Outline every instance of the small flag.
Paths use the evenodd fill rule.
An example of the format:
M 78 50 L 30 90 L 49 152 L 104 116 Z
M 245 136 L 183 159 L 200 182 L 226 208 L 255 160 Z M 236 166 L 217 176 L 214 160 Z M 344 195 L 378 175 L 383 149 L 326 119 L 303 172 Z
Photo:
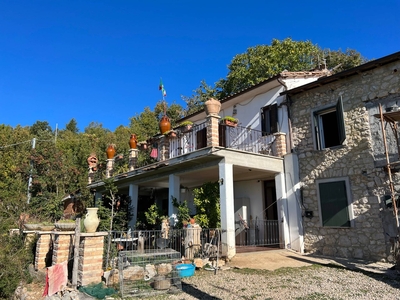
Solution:
M 167 96 L 166 89 L 165 91 L 164 86 L 162 82 L 162 79 L 160 79 L 159 90 L 163 91 L 162 92 L 163 97 Z

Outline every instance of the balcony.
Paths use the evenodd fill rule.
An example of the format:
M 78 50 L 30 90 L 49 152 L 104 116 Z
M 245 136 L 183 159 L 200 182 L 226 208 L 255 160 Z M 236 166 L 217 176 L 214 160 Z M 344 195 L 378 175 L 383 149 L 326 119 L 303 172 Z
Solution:
M 215 123 L 210 125 L 210 120 L 207 121 L 194 125 L 189 129 L 177 128 L 167 134 L 154 136 L 150 139 L 149 148 L 139 150 L 131 149 L 128 156 L 121 157 L 117 157 L 98 168 L 99 171 L 92 175 L 92 181 L 102 180 L 102 178 L 113 176 L 123 177 L 127 172 L 140 169 L 147 170 L 158 167 L 163 164 L 168 164 L 168 160 L 189 154 L 208 147 L 231 149 L 244 152 L 277 157 L 282 157 L 286 148 L 285 143 L 285 133 L 269 134 L 269 135 L 264 132 L 246 127 L 237 126 L 232 127 Z

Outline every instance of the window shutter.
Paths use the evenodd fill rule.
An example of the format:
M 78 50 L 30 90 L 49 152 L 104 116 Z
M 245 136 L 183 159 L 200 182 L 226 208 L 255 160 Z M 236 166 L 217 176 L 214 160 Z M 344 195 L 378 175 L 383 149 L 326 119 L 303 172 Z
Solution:
M 219 146 L 224 147 L 226 147 L 226 126 L 224 126 L 220 124 L 219 125 Z
M 346 185 L 345 181 L 339 181 L 335 182 L 328 182 L 319 184 L 319 189 L 321 205 L 322 220 L 323 226 L 350 227 L 350 223 L 348 207 L 348 201 L 346 191 Z
M 204 128 L 198 131 L 197 130 L 196 137 L 196 150 L 199 149 L 206 147 L 207 139 L 207 128 Z
M 265 108 L 263 108 L 262 107 L 260 116 L 261 118 L 261 128 L 262 134 L 263 136 L 268 134 L 266 133 L 265 118 Z
M 275 104 L 270 107 L 270 129 L 271 127 L 270 133 L 274 133 L 278 132 L 278 109 L 277 104 Z
M 336 108 L 336 112 L 338 127 L 339 139 L 340 145 L 341 143 L 342 145 L 346 138 L 345 128 L 344 117 L 343 106 L 342 101 L 342 97 L 340 96 L 337 103 Z

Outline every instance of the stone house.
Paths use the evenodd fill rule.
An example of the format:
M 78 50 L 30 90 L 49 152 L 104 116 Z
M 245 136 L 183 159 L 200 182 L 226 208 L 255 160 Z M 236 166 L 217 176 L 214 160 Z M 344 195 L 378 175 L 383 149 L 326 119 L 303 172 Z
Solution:
M 171 200 L 187 201 L 191 210 L 191 214 L 195 214 L 193 203 L 193 189 L 207 182 L 219 182 L 222 236 L 222 253 L 229 258 L 235 255 L 237 246 L 256 245 L 276 245 L 282 247 L 289 245 L 297 251 L 301 250 L 299 231 L 297 227 L 291 226 L 288 210 L 297 211 L 295 192 L 285 176 L 285 170 L 293 167 L 293 160 L 284 158 L 289 144 L 290 128 L 288 121 L 287 107 L 284 101 L 287 97 L 279 95 L 284 91 L 314 81 L 320 77 L 327 75 L 327 70 L 307 72 L 283 72 L 278 75 L 218 102 L 221 106 L 219 112 L 215 114 L 202 110 L 185 118 L 193 123 L 193 127 L 188 131 L 175 128 L 176 133 L 172 136 L 162 134 L 152 137 L 152 161 L 144 165 L 138 165 L 137 160 L 139 151 L 151 151 L 132 148 L 130 152 L 129 163 L 130 168 L 128 172 L 117 174 L 113 171 L 113 158 L 107 161 L 107 175 L 113 177 L 120 193 L 130 197 L 134 217 L 129 224 L 135 229 L 138 213 L 155 203 L 170 216 L 177 212 Z M 96 191 L 96 199 L 104 190 L 102 179 L 95 181 L 91 170 L 88 188 Z M 238 120 L 236 127 L 230 127 L 220 123 L 225 116 L 231 116 Z M 244 233 L 244 243 L 240 241 L 244 223 L 249 224 L 249 231 Z M 295 199 L 291 203 L 288 207 L 287 199 Z
M 289 105 L 289 111 L 291 127 L 291 139 L 290 150 L 293 160 L 299 167 L 293 179 L 295 188 L 299 193 L 298 203 L 300 214 L 295 225 L 299 231 L 301 251 L 333 256 L 364 259 L 386 260 L 390 258 L 393 238 L 397 235 L 398 222 L 396 205 L 392 205 L 397 199 L 400 182 L 399 170 L 395 163 L 399 161 L 399 153 L 397 129 L 398 114 L 389 110 L 397 111 L 397 104 L 400 104 L 400 51 L 393 54 L 327 77 L 322 77 L 311 83 L 283 92 Z M 289 211 L 292 215 L 299 212 Z M 381 120 L 380 107 L 383 112 Z

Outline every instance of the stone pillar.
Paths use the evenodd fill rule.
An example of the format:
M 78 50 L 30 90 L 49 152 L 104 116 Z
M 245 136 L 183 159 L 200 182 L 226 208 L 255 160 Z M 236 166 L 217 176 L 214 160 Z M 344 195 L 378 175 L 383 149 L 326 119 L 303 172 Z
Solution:
M 82 233 L 80 237 L 79 252 L 78 279 L 78 285 L 84 286 L 88 285 L 92 283 L 97 283 L 101 282 L 102 271 L 103 267 L 103 258 L 104 238 L 107 234 L 107 232 L 97 232 L 95 233 Z
M 92 184 L 90 183 L 94 182 L 95 173 L 97 173 L 93 171 L 92 168 L 89 168 L 88 173 L 88 184 Z
M 54 245 L 53 249 L 52 264 L 53 265 L 67 261 L 70 257 L 70 255 L 72 259 L 72 250 L 70 254 L 70 249 L 73 249 L 73 235 L 72 233 L 62 232 L 55 232 L 54 235 L 54 241 L 53 245 Z
M 36 243 L 35 264 L 35 270 L 37 271 L 45 268 L 49 266 L 50 264 L 50 259 L 52 254 L 50 252 L 52 248 L 51 245 L 52 241 L 51 236 L 50 234 L 40 234 L 39 232 L 39 237 Z
M 234 199 L 233 176 L 233 164 L 228 164 L 224 162 L 219 163 L 220 200 L 221 220 L 222 235 L 221 239 L 222 255 L 226 256 L 230 259 L 236 254 L 235 241 L 235 222 Z
M 208 115 L 207 118 L 207 147 L 212 146 L 212 147 L 217 146 L 219 146 L 219 124 L 220 116 L 216 115 Z
M 106 178 L 110 178 L 113 174 L 114 160 L 115 159 L 107 159 L 106 168 Z
M 129 171 L 133 171 L 135 168 L 137 163 L 139 150 L 137 149 L 130 149 L 129 152 Z
M 133 214 L 132 218 L 129 223 L 129 225 L 132 230 L 135 229 L 137 220 L 137 216 L 138 200 L 139 186 L 134 184 L 129 184 L 129 196 L 131 200 L 130 204 L 130 208 Z
M 273 153 L 275 156 L 282 157 L 287 153 L 286 140 L 286 134 L 282 132 L 278 132 L 274 134 L 275 138 L 275 141 L 273 145 Z
M 163 135 L 159 140 L 158 147 L 159 145 L 159 160 L 161 161 L 168 160 L 169 158 L 169 151 L 170 147 L 169 143 L 169 139 L 168 137 Z

